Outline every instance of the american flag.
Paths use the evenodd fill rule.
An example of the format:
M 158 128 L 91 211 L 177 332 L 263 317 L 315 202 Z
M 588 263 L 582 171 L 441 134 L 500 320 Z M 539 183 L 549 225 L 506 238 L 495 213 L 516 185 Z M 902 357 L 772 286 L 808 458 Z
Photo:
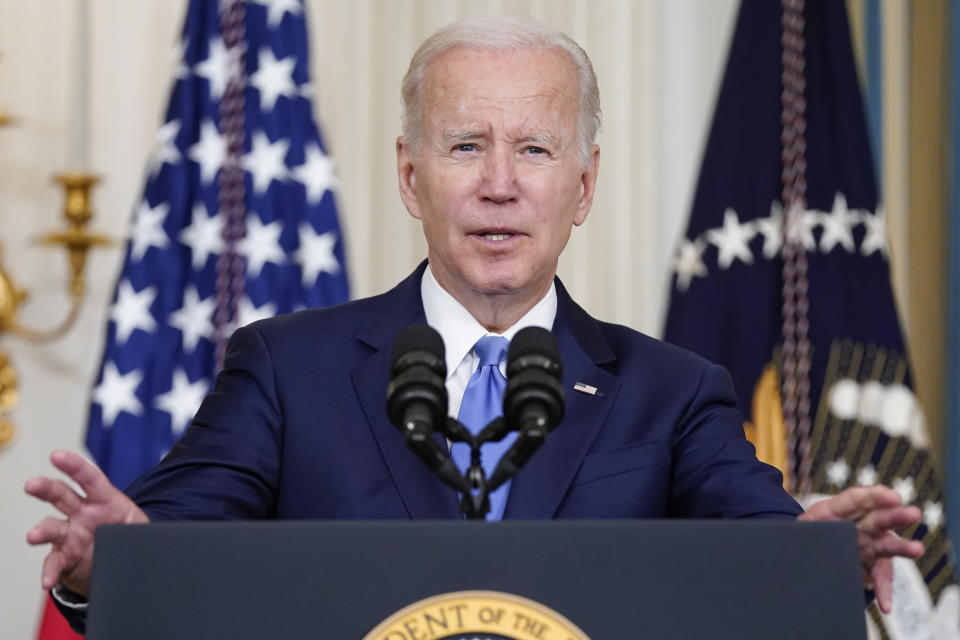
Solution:
M 136 204 L 124 261 L 111 309 L 103 360 L 92 398 L 86 443 L 95 460 L 116 486 L 124 487 L 159 459 L 188 425 L 212 382 L 217 366 L 218 346 L 235 327 L 275 314 L 345 301 L 349 297 L 343 250 L 334 197 L 337 180 L 313 116 L 304 7 L 300 0 L 258 0 L 244 1 L 191 0 L 185 21 L 169 106 L 147 166 L 143 196 Z
M 261 318 L 302 308 L 335 304 L 349 298 L 343 250 L 334 197 L 337 181 L 313 116 L 304 7 L 301 0 L 191 0 L 176 53 L 178 62 L 167 112 L 147 165 L 143 195 L 135 209 L 123 266 L 110 310 L 105 349 L 90 408 L 86 444 L 93 457 L 114 484 L 122 488 L 161 458 L 189 423 L 212 382 L 223 342 L 235 328 Z M 37 633 L 40 640 L 76 639 L 49 598 Z
M 908 360 L 891 288 L 885 218 L 876 183 L 844 3 L 831 0 L 786 0 L 743 0 L 704 158 L 688 228 L 676 255 L 665 337 L 729 368 L 758 456 L 785 469 L 806 492 L 824 495 L 857 485 L 887 484 L 923 511 L 923 521 L 901 534 L 923 541 L 927 551 L 916 561 L 895 559 L 894 612 L 887 617 L 871 605 L 868 620 L 872 638 L 960 638 L 957 602 L 960 596 L 944 515 L 943 494 L 919 404 L 913 391 Z M 788 336 L 798 347 L 805 327 L 810 347 L 790 349 L 809 365 L 809 387 L 796 408 L 808 402 L 808 436 L 797 436 L 791 447 L 784 385 Z M 786 224 L 787 186 L 796 185 L 797 171 L 803 173 L 803 194 Z M 785 261 L 784 244 L 791 244 L 798 262 Z M 785 318 L 791 318 L 791 332 L 784 331 Z M 789 165 L 796 152 L 803 162 Z

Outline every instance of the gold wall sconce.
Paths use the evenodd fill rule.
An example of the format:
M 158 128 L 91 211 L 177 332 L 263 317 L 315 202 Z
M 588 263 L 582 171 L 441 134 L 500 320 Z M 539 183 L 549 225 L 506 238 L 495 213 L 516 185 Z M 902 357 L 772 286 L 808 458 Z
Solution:
M 35 342 L 49 342 L 65 334 L 73 325 L 78 317 L 85 290 L 84 271 L 89 250 L 94 247 L 107 245 L 111 242 L 107 237 L 89 232 L 87 226 L 93 215 L 91 204 L 91 190 L 99 181 L 99 177 L 83 172 L 66 172 L 54 176 L 54 180 L 65 189 L 64 216 L 67 222 L 67 229 L 46 234 L 37 240 L 40 244 L 63 246 L 67 252 L 71 271 L 69 284 L 70 308 L 64 320 L 52 328 L 38 330 L 21 324 L 17 317 L 18 309 L 27 297 L 27 292 L 18 286 L 0 263 L 0 335 L 8 331 L 24 339 Z M 18 378 L 15 368 L 5 353 L 0 350 L 0 448 L 9 445 L 15 436 L 15 427 L 8 416 L 18 403 Z
M 14 123 L 15 118 L 8 113 L 0 106 L 0 127 L 8 126 Z M 0 59 L 2 59 L 2 55 L 0 55 Z

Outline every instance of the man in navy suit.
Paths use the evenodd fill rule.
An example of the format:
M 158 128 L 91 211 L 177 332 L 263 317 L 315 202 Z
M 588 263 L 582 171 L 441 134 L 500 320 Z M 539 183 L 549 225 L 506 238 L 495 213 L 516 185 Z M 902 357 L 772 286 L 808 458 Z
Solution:
M 187 432 L 162 463 L 121 493 L 96 469 L 71 452 L 54 452 L 51 461 L 84 489 L 83 497 L 58 479 L 33 478 L 25 490 L 59 509 L 67 519 L 46 518 L 27 534 L 30 544 L 52 544 L 41 575 L 45 589 L 58 585 L 83 596 L 87 591 L 95 527 L 106 522 L 142 523 L 162 519 L 257 518 L 459 518 L 456 494 L 438 481 L 406 447 L 402 435 L 388 421 L 383 398 L 389 375 L 390 343 L 407 324 L 425 321 L 439 329 L 446 343 L 451 416 L 456 416 L 467 382 L 477 367 L 474 343 L 489 333 L 510 338 L 522 327 L 539 325 L 555 332 L 563 358 L 566 416 L 510 487 L 505 518 L 618 517 L 769 517 L 856 521 L 863 564 L 873 575 L 882 609 L 890 609 L 890 556 L 918 556 L 920 543 L 901 540 L 890 531 L 920 520 L 917 507 L 900 507 L 897 495 L 886 487 L 854 488 L 803 511 L 782 489 L 778 472 L 758 462 L 744 436 L 727 373 L 698 357 L 627 329 L 595 320 L 578 307 L 555 277 L 558 260 L 573 226 L 583 223 L 591 207 L 598 170 L 599 97 L 589 58 L 571 39 L 524 18 L 478 18 L 449 26 L 428 39 L 415 54 L 403 85 L 404 127 L 396 146 L 401 197 L 411 215 L 423 224 L 429 259 L 392 291 L 373 298 L 260 322 L 236 332 L 216 385 Z

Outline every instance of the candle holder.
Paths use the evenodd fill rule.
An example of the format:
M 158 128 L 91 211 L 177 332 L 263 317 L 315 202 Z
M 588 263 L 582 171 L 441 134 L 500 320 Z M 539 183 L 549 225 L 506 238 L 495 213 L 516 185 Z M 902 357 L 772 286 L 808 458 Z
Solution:
M 8 126 L 13 124 L 15 122 L 15 118 L 4 111 L 4 109 L 0 106 L 0 127 Z M 2 59 L 2 55 L 0 55 L 0 59 Z
M 0 263 L 0 335 L 7 331 L 32 342 L 48 342 L 63 336 L 76 322 L 85 292 L 84 272 L 88 253 L 91 248 L 111 244 L 111 240 L 105 236 L 89 232 L 86 227 L 93 216 L 91 205 L 91 190 L 99 181 L 98 176 L 78 171 L 72 171 L 55 175 L 53 179 L 65 189 L 64 216 L 67 221 L 67 230 L 47 233 L 38 239 L 39 244 L 63 246 L 67 251 L 70 267 L 70 279 L 68 285 L 70 308 L 62 322 L 48 329 L 36 329 L 22 325 L 17 316 L 19 307 L 27 299 L 27 292 L 17 286 Z M 0 448 L 10 444 L 14 438 L 16 430 L 12 422 L 7 417 L 18 404 L 18 378 L 15 368 L 5 353 L 0 350 Z

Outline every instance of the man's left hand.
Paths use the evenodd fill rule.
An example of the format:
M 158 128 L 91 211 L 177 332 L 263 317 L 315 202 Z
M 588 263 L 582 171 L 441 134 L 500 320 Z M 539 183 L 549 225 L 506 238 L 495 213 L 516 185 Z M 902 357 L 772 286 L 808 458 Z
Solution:
M 865 572 L 871 576 L 875 593 L 880 609 L 885 613 L 890 613 L 892 606 L 892 584 L 893 574 L 892 557 L 897 556 L 916 558 L 922 554 L 924 549 L 920 541 L 901 538 L 893 531 L 917 524 L 923 515 L 917 506 L 902 506 L 899 495 L 893 490 L 881 484 L 871 487 L 852 487 L 810 506 L 805 513 L 798 517 L 798 521 L 850 521 L 856 525 L 861 562 Z

